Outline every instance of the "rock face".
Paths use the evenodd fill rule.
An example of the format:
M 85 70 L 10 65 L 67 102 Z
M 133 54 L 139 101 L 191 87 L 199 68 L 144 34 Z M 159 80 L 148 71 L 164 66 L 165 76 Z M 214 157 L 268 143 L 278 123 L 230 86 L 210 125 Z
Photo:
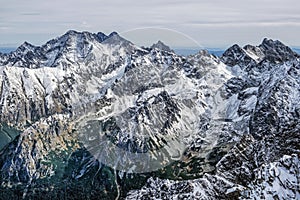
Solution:
M 266 39 L 258 46 L 247 45 L 242 48 L 237 45 L 231 46 L 220 58 L 210 55 L 206 50 L 187 57 L 177 55 L 160 41 L 149 48 L 138 47 L 114 32 L 110 34 L 69 31 L 65 34 L 38 47 L 25 42 L 15 51 L 8 54 L 0 54 L 0 120 L 1 124 L 0 133 L 2 149 L 0 153 L 1 180 L 0 195 L 5 198 L 44 199 L 225 199 L 271 199 L 299 199 L 299 159 L 300 143 L 299 131 L 300 65 L 299 56 L 281 42 Z
M 160 40 L 156 43 L 154 44 L 149 48 L 155 49 L 155 48 L 159 49 L 163 51 L 172 52 L 174 52 L 170 47 L 166 45 L 161 41 Z

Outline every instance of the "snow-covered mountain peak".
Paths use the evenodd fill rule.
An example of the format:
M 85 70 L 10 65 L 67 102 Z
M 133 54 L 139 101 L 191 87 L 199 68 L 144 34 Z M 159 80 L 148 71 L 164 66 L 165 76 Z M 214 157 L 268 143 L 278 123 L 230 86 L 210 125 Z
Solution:
M 226 64 L 230 66 L 239 65 L 243 65 L 246 60 L 249 64 L 249 62 L 254 61 L 251 57 L 247 55 L 247 54 L 243 48 L 236 44 L 234 44 L 234 45 L 227 49 L 223 54 L 220 59 Z
M 26 42 L 22 43 L 14 52 L 10 53 L 13 54 L 16 56 L 20 55 L 24 55 L 28 53 L 28 52 L 32 52 L 35 51 L 35 50 L 37 47 L 25 41 Z
M 106 58 L 113 59 L 117 58 L 121 55 L 124 56 L 128 53 L 138 49 L 135 45 L 123 38 L 115 32 L 112 33 L 108 36 L 103 33 L 78 32 L 79 31 L 71 30 L 62 35 L 49 41 L 45 44 L 39 47 L 36 47 L 28 43 L 24 43 L 15 51 L 9 54 L 1 55 L 0 61 L 0 65 L 8 65 L 20 67 L 34 68 L 47 67 L 55 67 L 60 66 L 64 69 L 77 66 L 81 63 L 89 62 L 92 66 L 92 63 L 97 63 L 95 66 L 103 62 Z
M 81 32 L 73 31 L 75 30 L 71 30 L 62 35 L 61 37 L 57 38 L 57 42 L 65 42 L 65 45 L 71 45 L 72 41 L 73 43 L 88 42 L 94 42 L 99 40 L 99 39 L 96 34 L 85 31 Z
M 103 44 L 116 45 L 125 46 L 123 47 L 130 46 L 134 46 L 132 45 L 134 44 L 120 36 L 117 32 L 113 32 L 111 33 L 110 33 L 106 39 L 102 42 Z
M 36 47 L 28 42 L 26 41 L 17 48 L 21 49 L 34 50 Z
M 119 55 L 124 57 L 125 56 L 132 53 L 136 50 L 140 49 L 140 48 L 131 42 L 122 37 L 116 32 L 113 32 L 108 35 L 108 36 L 101 44 L 105 46 L 113 56 Z
M 265 38 L 260 45 L 256 46 L 248 45 L 244 46 L 243 48 L 236 44 L 231 47 L 227 49 L 221 57 L 221 60 L 226 64 L 230 66 L 238 65 L 242 67 L 242 68 L 249 67 L 253 66 L 260 63 L 268 63 L 272 64 L 281 63 L 292 60 L 299 57 L 293 50 L 279 41 Z
M 193 55 L 185 57 L 157 48 L 140 48 L 123 38 L 115 32 L 108 35 L 101 33 L 78 32 L 71 30 L 39 47 L 26 43 L 20 46 L 17 51 L 0 56 L 0 149 L 0 196 L 6 199 L 54 199 L 67 197 L 82 199 L 123 199 L 128 194 L 127 199 L 239 199 L 262 199 L 299 199 L 299 160 L 300 66 L 298 57 L 281 42 L 266 39 L 258 46 L 247 45 L 243 47 L 234 45 L 227 50 L 221 58 L 214 56 L 203 50 Z M 166 47 L 161 41 L 156 46 Z

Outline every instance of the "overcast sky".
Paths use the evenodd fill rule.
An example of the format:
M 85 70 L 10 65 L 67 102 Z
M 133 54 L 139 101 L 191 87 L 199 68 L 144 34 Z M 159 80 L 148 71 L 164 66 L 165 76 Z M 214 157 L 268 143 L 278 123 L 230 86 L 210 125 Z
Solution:
M 250 43 L 256 45 L 260 43 L 264 37 L 278 39 L 291 46 L 300 46 L 300 0 L 193 0 L 149 0 L 145 1 L 141 0 L 105 0 L 107 1 L 96 0 L 0 0 L 0 46 L 16 46 L 26 41 L 36 45 L 40 45 L 53 38 L 63 34 L 70 29 L 81 31 L 85 30 L 93 32 L 103 32 L 107 34 L 113 31 L 116 31 L 128 37 L 138 43 L 143 40 L 147 40 L 150 34 L 146 34 L 140 31 L 145 26 L 148 31 L 150 26 L 156 30 L 164 30 L 163 38 L 166 30 L 174 30 L 175 35 L 181 33 L 191 41 L 205 47 L 227 47 L 235 43 L 242 45 Z M 174 45 L 190 46 L 189 42 L 177 43 L 174 41 Z

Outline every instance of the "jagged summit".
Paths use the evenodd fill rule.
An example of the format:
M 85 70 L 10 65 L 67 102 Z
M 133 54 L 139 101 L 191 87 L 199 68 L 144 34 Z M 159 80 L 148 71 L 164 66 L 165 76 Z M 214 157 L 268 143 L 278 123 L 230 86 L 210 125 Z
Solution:
M 149 48 L 154 49 L 156 49 L 154 48 L 169 52 L 174 52 L 172 49 L 161 41 L 159 40 L 158 42 L 154 44 Z
M 126 40 L 120 36 L 116 31 L 112 32 L 108 35 L 105 34 L 101 32 L 96 33 L 92 33 L 87 31 L 82 31 L 82 32 L 74 30 L 70 30 L 68 31 L 62 35 L 54 39 L 50 40 L 40 47 L 43 47 L 47 45 L 57 43 L 60 45 L 65 45 L 65 42 L 67 42 L 71 40 L 95 40 L 101 43 L 110 38 L 113 38 L 113 40 Z M 19 48 L 24 49 L 24 48 L 28 49 L 32 49 L 37 47 L 39 46 L 35 46 L 26 41 L 21 45 L 20 44 Z
M 63 34 L 64 35 L 57 37 L 59 38 L 54 39 L 54 41 L 57 40 L 66 40 L 72 38 L 80 38 L 80 37 L 85 39 L 90 40 L 94 39 L 101 43 L 102 42 L 113 35 L 113 33 L 109 34 L 108 36 L 105 34 L 101 32 L 96 33 L 92 33 L 87 31 L 82 31 L 82 32 L 74 30 L 70 30 Z
M 292 50 L 292 49 L 278 40 L 274 40 L 265 38 L 262 43 L 258 46 L 264 53 L 266 55 L 266 59 L 267 59 L 273 62 L 282 62 L 294 59 L 299 56 Z
M 273 63 L 279 63 L 294 59 L 299 56 L 290 48 L 278 40 L 274 40 L 266 38 L 264 38 L 261 44 L 257 46 L 249 45 L 245 45 L 243 48 L 236 44 L 226 50 L 221 57 L 221 60 L 225 63 L 231 66 L 237 65 L 248 65 L 254 62 L 259 63 L 265 61 Z
M 54 67 L 64 63 L 64 68 L 68 65 L 70 66 L 76 63 L 84 62 L 91 57 L 96 58 L 103 54 L 107 54 L 109 52 L 115 51 L 128 53 L 133 51 L 137 48 L 131 42 L 121 37 L 117 32 L 113 32 L 108 35 L 101 32 L 93 33 L 85 31 L 81 32 L 73 30 L 68 30 L 66 33 L 47 42 L 41 46 L 35 46 L 26 42 L 19 47 L 14 51 L 5 55 L 1 54 L 0 65 L 8 65 L 31 68 L 50 67 Z M 95 59 L 90 62 L 97 62 L 102 59 Z M 124 51 L 119 51 L 121 47 Z
M 271 49 L 275 47 L 282 46 L 287 46 L 285 45 L 280 41 L 279 40 L 275 40 L 268 38 L 264 38 L 262 42 L 262 43 L 258 46 L 263 47 L 267 49 Z

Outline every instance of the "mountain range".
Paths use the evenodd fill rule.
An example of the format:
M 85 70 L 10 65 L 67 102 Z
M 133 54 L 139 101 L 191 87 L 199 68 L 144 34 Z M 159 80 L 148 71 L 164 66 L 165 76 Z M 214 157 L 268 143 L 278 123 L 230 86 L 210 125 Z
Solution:
M 110 34 L 69 31 L 63 35 L 49 41 L 40 47 L 26 42 L 10 53 L 0 53 L 0 135 L 1 139 L 0 146 L 0 197 L 4 199 L 184 199 L 300 199 L 299 125 L 300 107 L 300 56 L 290 48 L 278 40 L 264 39 L 259 46 L 248 45 L 241 47 L 235 44 L 218 57 L 204 50 L 189 56 L 178 55 L 161 41 L 149 47 L 140 47 L 125 39 L 115 32 Z

